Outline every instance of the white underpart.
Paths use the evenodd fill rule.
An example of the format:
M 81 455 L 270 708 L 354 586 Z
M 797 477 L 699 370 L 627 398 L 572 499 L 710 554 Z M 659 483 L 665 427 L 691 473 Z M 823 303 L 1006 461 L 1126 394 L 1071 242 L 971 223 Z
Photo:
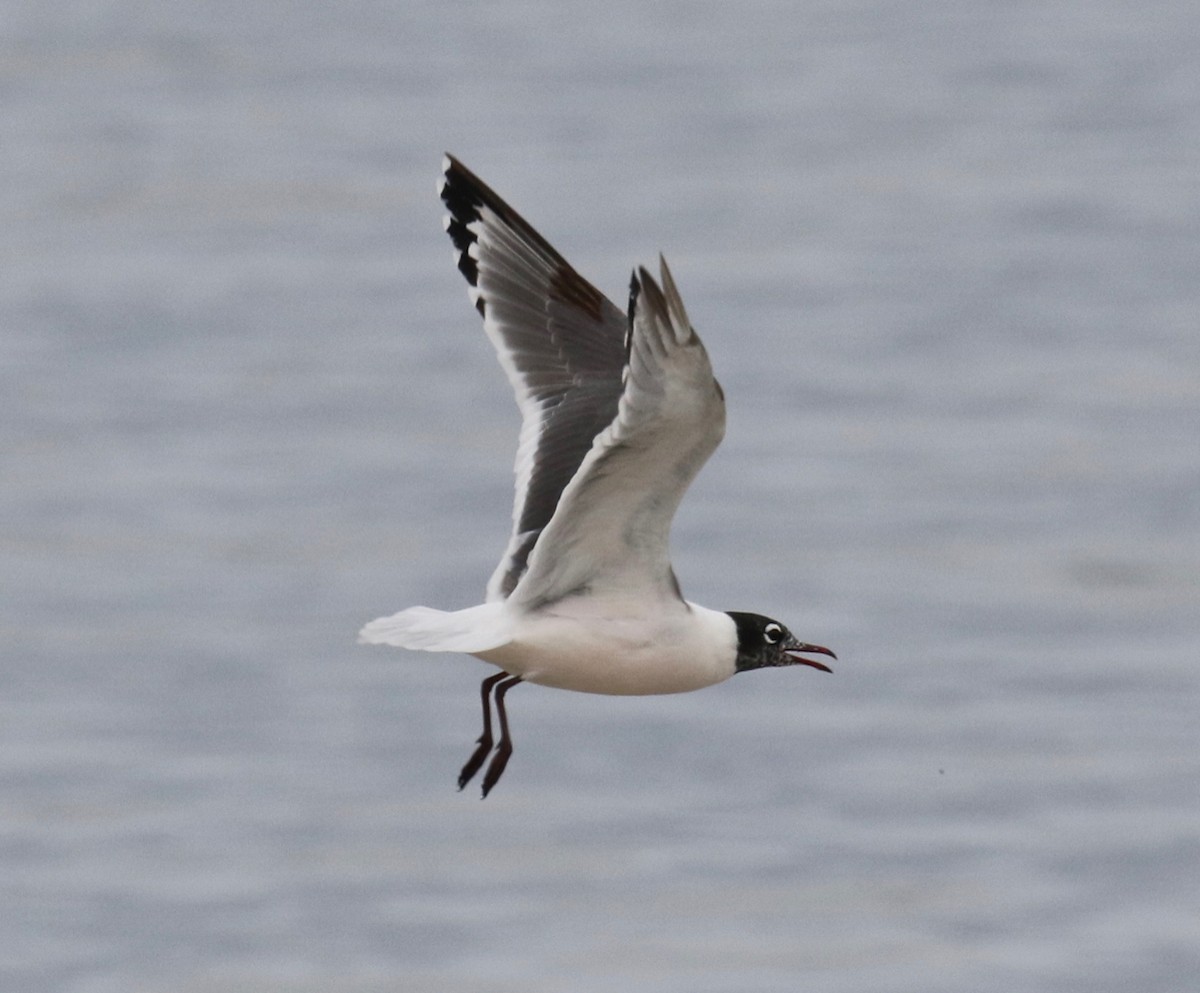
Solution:
M 736 626 L 728 614 L 681 602 L 679 610 L 663 611 L 656 605 L 647 606 L 634 600 L 575 597 L 520 620 L 514 640 L 505 647 L 472 654 L 532 683 L 581 692 L 616 695 L 644 695 L 688 692 L 720 682 L 735 674 Z

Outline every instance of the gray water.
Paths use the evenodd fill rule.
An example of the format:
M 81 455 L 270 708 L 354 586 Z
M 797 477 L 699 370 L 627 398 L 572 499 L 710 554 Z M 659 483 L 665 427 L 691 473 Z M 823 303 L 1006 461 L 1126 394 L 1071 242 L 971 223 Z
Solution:
M 0 989 L 17 993 L 460 993 L 1125 993 L 1200 989 L 1200 63 L 1200 15 L 1191 1 L 743 4 L 14 2 L 0 15 L 0 453 Z M 479 662 L 357 647 L 360 623 L 416 602 L 451 608 L 476 603 L 507 537 L 517 413 L 451 259 L 434 190 L 443 148 L 483 175 L 619 304 L 632 266 L 667 254 L 730 399 L 729 435 L 687 498 L 674 530 L 675 567 L 691 600 L 772 614 L 841 656 L 832 677 L 805 669 L 749 674 L 692 696 L 618 700 L 520 686 L 509 698 L 517 749 L 505 779 L 485 804 L 453 783 L 478 731 Z

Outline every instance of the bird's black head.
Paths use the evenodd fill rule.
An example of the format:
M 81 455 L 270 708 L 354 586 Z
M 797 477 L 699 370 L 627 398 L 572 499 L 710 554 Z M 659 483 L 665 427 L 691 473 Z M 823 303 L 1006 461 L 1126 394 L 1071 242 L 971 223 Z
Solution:
M 738 637 L 736 668 L 738 672 L 760 668 L 803 664 L 828 672 L 832 671 L 823 663 L 807 658 L 799 657 L 794 653 L 815 653 L 837 658 L 831 650 L 820 646 L 799 642 L 784 625 L 779 622 L 758 614 L 734 611 L 728 613 L 735 623 Z

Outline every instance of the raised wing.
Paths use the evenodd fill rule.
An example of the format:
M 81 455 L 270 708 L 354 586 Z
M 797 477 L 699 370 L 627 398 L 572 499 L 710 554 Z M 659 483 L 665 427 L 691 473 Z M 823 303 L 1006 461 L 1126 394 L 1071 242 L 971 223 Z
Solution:
M 515 393 L 523 420 L 515 463 L 516 487 L 512 533 L 506 552 L 488 584 L 487 600 L 503 599 L 511 593 L 525 571 L 531 551 L 554 514 L 562 493 L 599 435 L 614 419 L 621 396 L 627 322 L 621 311 L 573 269 L 528 223 L 454 157 L 446 156 L 440 195 L 448 211 L 446 226 L 457 251 L 457 265 L 470 285 L 472 298 Z
M 559 499 L 557 509 L 528 558 L 528 569 L 512 593 L 511 601 L 531 610 L 577 593 L 627 595 L 679 602 L 682 598 L 670 564 L 668 542 L 672 518 L 688 486 L 724 436 L 725 400 L 701 341 L 692 328 L 666 262 L 660 257 L 661 288 L 643 267 L 635 271 L 631 285 L 628 357 L 616 418 L 599 435 Z

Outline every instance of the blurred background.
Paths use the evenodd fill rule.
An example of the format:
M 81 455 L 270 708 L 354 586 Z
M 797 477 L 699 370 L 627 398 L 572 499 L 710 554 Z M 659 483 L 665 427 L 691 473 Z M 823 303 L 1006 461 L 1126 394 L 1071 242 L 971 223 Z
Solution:
M 1200 974 L 1200 250 L 1200 14 L 1193 2 L 717 3 L 136 2 L 13 0 L 0 17 L 0 458 L 0 988 L 27 993 L 519 993 L 1116 993 L 1190 990 Z M 675 566 L 688 598 L 719 608 L 762 610 L 841 656 L 832 677 L 806 670 L 753 673 L 693 696 L 616 700 L 522 686 L 509 697 L 517 752 L 489 801 L 453 786 L 478 732 L 478 661 L 357 647 L 362 622 L 418 602 L 452 609 L 476 603 L 507 538 L 518 416 L 453 261 L 435 190 L 443 150 L 460 155 L 622 307 L 630 268 L 666 252 L 729 397 L 728 437 L 685 501 L 674 530 Z

